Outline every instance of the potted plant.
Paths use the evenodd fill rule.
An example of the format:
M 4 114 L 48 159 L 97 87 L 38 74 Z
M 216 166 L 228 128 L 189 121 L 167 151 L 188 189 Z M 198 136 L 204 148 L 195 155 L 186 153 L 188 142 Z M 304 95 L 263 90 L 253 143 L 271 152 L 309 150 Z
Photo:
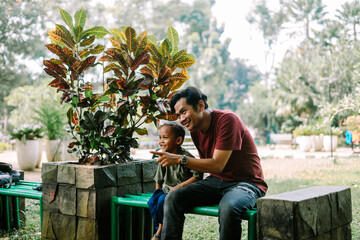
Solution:
M 310 151 L 311 147 L 311 142 L 310 135 L 312 134 L 312 130 L 310 126 L 306 125 L 300 125 L 294 129 L 293 134 L 296 138 L 296 141 L 299 146 L 299 149 L 302 151 L 307 152 L 305 151 Z
M 311 126 L 311 133 L 310 137 L 312 149 L 315 151 L 321 151 L 323 147 L 323 137 L 322 132 L 319 127 L 315 126 Z
M 336 127 L 331 127 L 331 129 L 329 128 L 325 128 L 323 131 L 324 136 L 323 137 L 323 146 L 325 151 L 335 151 L 337 147 L 338 143 L 338 138 L 342 133 L 341 129 Z
M 191 66 L 195 61 L 193 56 L 178 48 L 179 37 L 175 29 L 169 26 L 166 39 L 159 42 L 155 37 L 149 36 L 145 30 L 139 34 L 131 27 L 123 27 L 109 31 L 102 26 L 84 30 L 86 15 L 83 9 L 75 12 L 75 22 L 70 14 L 60 8 L 61 16 L 67 26 L 56 24 L 56 30 L 48 32 L 53 43 L 45 46 L 57 57 L 49 60 L 44 60 L 45 72 L 54 78 L 49 85 L 62 93 L 60 104 L 68 104 L 67 117 L 69 129 L 72 139 L 68 150 L 78 155 L 78 164 L 63 164 L 47 163 L 43 165 L 42 174 L 44 186 L 44 210 L 43 237 L 51 239 L 61 239 L 70 236 L 78 239 L 87 236 L 91 228 L 93 238 L 109 239 L 109 219 L 110 211 L 108 203 L 111 196 L 146 191 L 148 181 L 153 189 L 152 170 L 142 163 L 131 162 L 130 149 L 139 145 L 134 133 L 141 135 L 148 133 L 144 124 L 158 124 L 159 119 L 175 120 L 176 116 L 170 114 L 169 99 L 189 78 L 185 69 Z M 104 74 L 108 76 L 101 89 L 97 88 L 88 79 L 86 74 L 99 64 L 103 64 Z M 97 40 L 111 33 L 113 35 L 109 39 L 113 47 L 106 49 L 104 45 L 97 44 Z M 68 228 L 58 228 L 56 222 L 68 222 Z M 53 192 L 58 190 L 57 201 L 51 198 Z
M 43 101 L 36 109 L 33 109 L 36 115 L 32 118 L 39 122 L 42 126 L 44 130 L 44 133 L 47 139 L 45 143 L 45 151 L 48 162 L 58 161 L 62 161 L 62 152 L 61 150 L 62 140 L 65 133 L 64 124 L 65 126 L 65 117 L 66 119 L 64 108 L 60 106 L 55 105 L 57 102 L 50 100 L 45 101 L 47 102 Z
M 42 135 L 43 129 L 38 127 L 25 126 L 21 128 L 10 132 L 11 138 L 16 140 L 16 146 L 17 158 L 20 169 L 30 171 L 34 169 L 38 161 L 40 148 L 40 143 L 39 139 L 43 137 Z

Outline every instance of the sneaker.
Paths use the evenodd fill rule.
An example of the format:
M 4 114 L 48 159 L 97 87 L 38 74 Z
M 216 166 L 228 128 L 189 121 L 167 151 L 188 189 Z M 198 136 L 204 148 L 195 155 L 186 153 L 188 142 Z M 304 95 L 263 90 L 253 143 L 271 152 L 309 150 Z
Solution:
M 160 240 L 160 236 L 156 234 L 150 239 L 153 240 Z

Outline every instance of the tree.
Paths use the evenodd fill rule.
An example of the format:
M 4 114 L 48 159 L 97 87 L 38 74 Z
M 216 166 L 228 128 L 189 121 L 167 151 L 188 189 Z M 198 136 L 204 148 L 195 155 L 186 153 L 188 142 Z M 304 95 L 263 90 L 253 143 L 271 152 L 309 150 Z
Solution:
M 22 1 L 4 0 L 0 2 L 0 82 L 1 86 L 0 95 L 0 101 L 5 102 L 4 99 L 14 87 L 22 85 L 26 83 L 31 84 L 34 80 L 34 76 L 31 75 L 29 70 L 30 66 L 28 65 L 29 61 L 43 55 L 43 51 L 41 43 L 42 33 L 39 29 L 42 29 L 44 22 L 42 21 L 45 14 L 40 1 Z M 6 134 L 7 128 L 7 118 L 9 109 L 4 104 L 0 104 L 0 110 L 2 113 L 0 119 L 0 123 L 3 122 L 3 129 Z
M 354 0 L 354 1 L 345 3 L 341 6 L 342 8 L 341 10 L 337 10 L 337 17 L 341 22 L 345 24 L 345 26 L 350 25 L 353 32 L 354 40 L 357 41 L 357 31 L 356 27 L 360 24 L 360 3 L 358 0 Z

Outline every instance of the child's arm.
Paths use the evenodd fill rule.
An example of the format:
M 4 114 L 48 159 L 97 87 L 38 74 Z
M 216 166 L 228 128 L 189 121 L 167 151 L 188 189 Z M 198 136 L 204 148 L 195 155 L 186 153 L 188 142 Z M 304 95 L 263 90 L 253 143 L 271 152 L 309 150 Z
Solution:
M 178 189 L 187 185 L 194 182 L 198 181 L 199 179 L 195 177 L 192 177 L 187 180 L 181 183 L 170 189 L 170 191 L 172 191 Z
M 159 184 L 157 181 L 156 183 L 156 189 L 162 188 L 162 184 Z

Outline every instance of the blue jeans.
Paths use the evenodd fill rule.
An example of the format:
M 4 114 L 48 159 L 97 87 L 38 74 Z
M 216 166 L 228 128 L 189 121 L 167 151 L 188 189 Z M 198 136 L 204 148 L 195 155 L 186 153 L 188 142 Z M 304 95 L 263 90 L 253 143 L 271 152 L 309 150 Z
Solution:
M 219 221 L 220 227 L 219 231 L 221 240 L 228 240 L 241 239 L 241 215 L 247 210 L 256 206 L 257 199 L 265 195 L 261 190 L 252 184 L 246 182 L 230 181 L 226 181 L 213 176 L 206 177 L 207 178 L 188 185 L 184 187 L 171 192 L 166 197 L 164 208 L 164 220 L 161 238 L 163 240 L 181 240 L 182 238 L 183 227 L 185 218 L 184 213 L 190 212 L 195 206 L 203 206 L 219 204 Z
M 147 204 L 148 204 L 151 215 L 154 221 L 154 226 L 157 231 L 160 223 L 162 224 L 163 222 L 163 212 L 164 201 L 167 194 L 163 192 L 164 191 L 160 188 L 155 190 L 151 198 L 148 200 Z

